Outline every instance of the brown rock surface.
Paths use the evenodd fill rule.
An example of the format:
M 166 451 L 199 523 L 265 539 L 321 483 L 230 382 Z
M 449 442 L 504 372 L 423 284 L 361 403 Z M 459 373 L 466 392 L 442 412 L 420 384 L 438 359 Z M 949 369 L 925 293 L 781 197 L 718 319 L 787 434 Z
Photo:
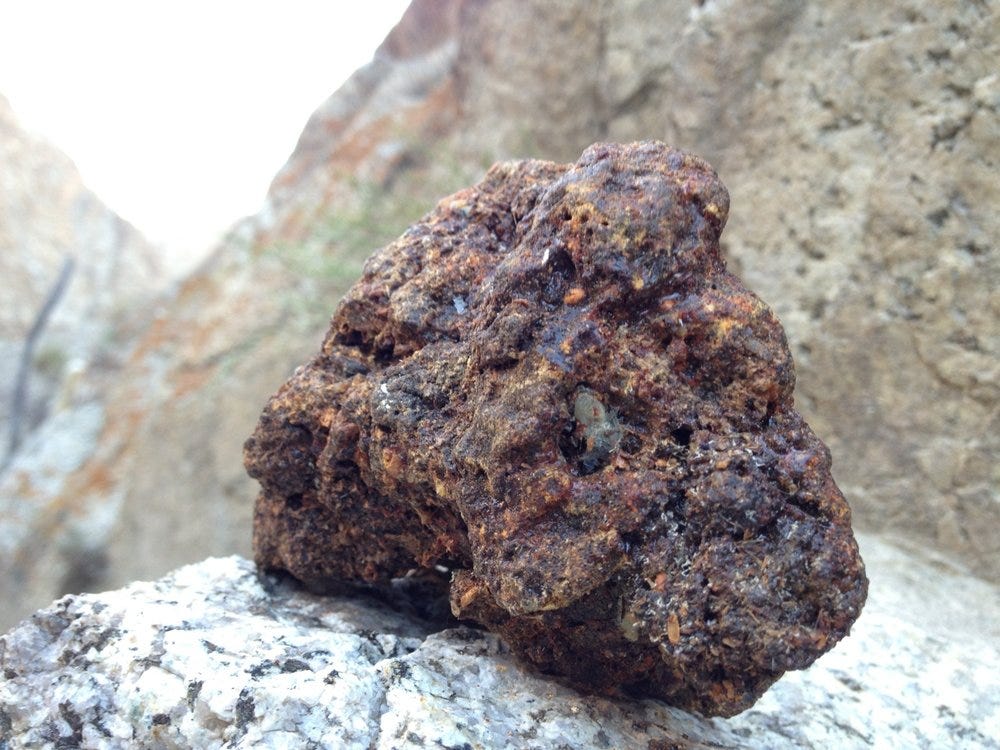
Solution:
M 417 567 L 433 575 L 439 565 L 451 570 L 452 610 L 502 633 L 521 658 L 590 690 L 626 689 L 707 714 L 732 715 L 750 706 L 783 671 L 805 667 L 845 635 L 860 612 L 868 586 L 850 527 L 850 510 L 829 474 L 830 455 L 792 407 L 793 367 L 783 332 L 771 311 L 726 270 L 717 245 L 729 208 L 729 195 L 707 163 L 658 143 L 594 145 L 572 166 L 533 161 L 498 164 L 479 185 L 442 200 L 434 211 L 369 260 L 362 277 L 337 308 L 321 352 L 272 397 L 245 449 L 248 471 L 264 486 L 255 513 L 255 551 L 260 566 L 287 570 L 320 591 L 352 582 L 386 582 Z

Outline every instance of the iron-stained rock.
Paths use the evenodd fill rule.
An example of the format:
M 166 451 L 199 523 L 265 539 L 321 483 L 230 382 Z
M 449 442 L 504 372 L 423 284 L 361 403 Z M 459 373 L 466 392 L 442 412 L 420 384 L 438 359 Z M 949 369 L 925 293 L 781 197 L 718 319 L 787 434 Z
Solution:
M 263 485 L 255 515 L 254 545 L 259 566 L 286 570 L 316 590 L 335 590 L 353 582 L 380 583 L 418 569 L 449 592 L 454 614 L 500 633 L 523 660 L 586 689 L 654 696 L 705 714 L 731 715 L 748 707 L 786 670 L 806 667 L 847 633 L 863 605 L 868 584 L 851 530 L 849 508 L 830 475 L 830 454 L 793 408 L 794 369 L 781 326 L 769 308 L 727 271 L 717 243 L 728 214 L 728 193 L 706 162 L 658 143 L 595 144 L 573 166 L 531 161 L 497 165 L 480 184 L 442 200 L 433 212 L 368 261 L 362 278 L 339 305 L 320 353 L 289 380 L 269 402 L 246 448 L 246 468 Z

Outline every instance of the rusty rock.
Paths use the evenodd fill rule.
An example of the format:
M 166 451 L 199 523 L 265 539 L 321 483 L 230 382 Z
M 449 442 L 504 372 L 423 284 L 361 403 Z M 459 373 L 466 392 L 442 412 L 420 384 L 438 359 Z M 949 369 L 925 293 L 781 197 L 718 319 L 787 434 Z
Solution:
M 247 471 L 263 485 L 255 513 L 254 544 L 259 566 L 286 570 L 316 590 L 335 590 L 351 582 L 380 583 L 418 569 L 449 593 L 453 613 L 500 633 L 522 659 L 585 690 L 651 696 L 708 715 L 732 715 L 750 706 L 785 670 L 805 668 L 847 633 L 865 601 L 867 582 L 850 526 L 850 509 L 831 477 L 829 452 L 793 408 L 794 370 L 784 333 L 771 310 L 726 270 L 717 244 L 728 213 L 729 194 L 706 162 L 658 143 L 592 145 L 573 166 L 526 160 L 494 166 L 480 184 L 442 200 L 426 218 L 369 259 L 362 278 L 338 306 L 321 351 L 271 398 L 245 448 Z

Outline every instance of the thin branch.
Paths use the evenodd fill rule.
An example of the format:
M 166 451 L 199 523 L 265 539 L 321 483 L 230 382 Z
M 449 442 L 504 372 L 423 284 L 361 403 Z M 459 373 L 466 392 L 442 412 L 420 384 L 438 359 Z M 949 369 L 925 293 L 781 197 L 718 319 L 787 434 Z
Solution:
M 6 469 L 20 446 L 23 438 L 23 423 L 27 405 L 28 391 L 28 384 L 35 347 L 48 321 L 64 294 L 75 269 L 75 259 L 71 256 L 66 256 L 59 275 L 39 310 L 25 339 L 11 400 L 10 429 L 8 449 L 0 470 Z

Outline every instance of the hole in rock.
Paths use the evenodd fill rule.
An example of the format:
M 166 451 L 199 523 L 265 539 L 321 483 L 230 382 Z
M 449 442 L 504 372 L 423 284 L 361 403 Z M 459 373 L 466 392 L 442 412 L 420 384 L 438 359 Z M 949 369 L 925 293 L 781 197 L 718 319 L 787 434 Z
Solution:
M 608 464 L 613 453 L 620 448 L 623 437 L 623 430 L 615 412 L 604 404 L 599 394 L 588 388 L 580 386 L 575 392 L 571 406 L 572 416 L 560 435 L 559 444 L 564 457 L 570 465 L 574 466 L 580 475 L 588 475 L 596 472 Z
M 576 275 L 576 268 L 567 250 L 558 250 L 551 255 L 545 267 L 544 284 L 542 291 L 542 297 L 545 302 L 552 305 L 560 305 L 570 283 Z
M 687 447 L 690 445 L 693 429 L 687 425 L 683 425 L 671 431 L 671 436 L 677 444 L 683 447 Z

